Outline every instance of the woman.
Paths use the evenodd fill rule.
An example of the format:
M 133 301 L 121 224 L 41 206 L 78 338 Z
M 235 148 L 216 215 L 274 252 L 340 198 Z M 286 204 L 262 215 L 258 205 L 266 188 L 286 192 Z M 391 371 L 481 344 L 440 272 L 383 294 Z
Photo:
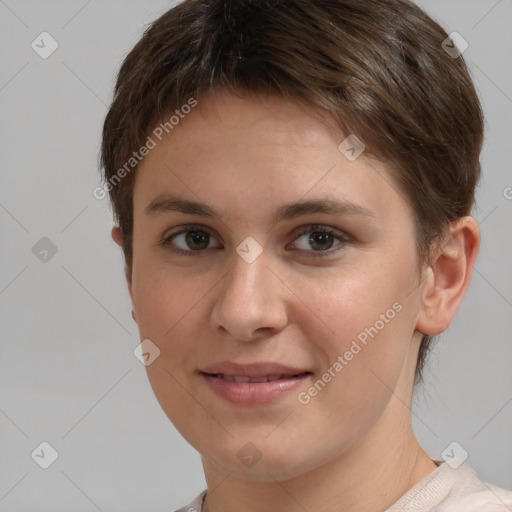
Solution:
M 287 511 L 510 510 L 512 493 L 482 482 L 453 448 L 443 460 L 433 460 L 418 443 L 411 426 L 412 391 L 420 376 L 431 339 L 450 325 L 468 288 L 480 243 L 478 224 L 470 214 L 479 175 L 483 125 L 481 107 L 456 41 L 414 4 L 401 0 L 188 1 L 175 6 L 152 24 L 123 63 L 103 132 L 102 165 L 117 224 L 111 234 L 124 251 L 127 281 L 142 342 L 141 351 L 153 389 L 165 413 L 188 442 L 201 453 L 208 488 L 182 511 L 282 510 Z

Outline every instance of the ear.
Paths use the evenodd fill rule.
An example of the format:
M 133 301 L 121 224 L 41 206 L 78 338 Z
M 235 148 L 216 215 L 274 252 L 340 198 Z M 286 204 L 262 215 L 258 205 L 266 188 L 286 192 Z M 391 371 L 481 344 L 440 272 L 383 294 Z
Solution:
M 452 222 L 449 227 L 448 234 L 439 248 L 431 264 L 426 270 L 427 276 L 422 284 L 420 310 L 416 326 L 416 330 L 423 334 L 430 335 L 436 335 L 446 330 L 451 323 L 465 295 L 471 280 L 473 269 L 480 245 L 480 232 L 476 220 L 469 215 Z
M 113 226 L 111 234 L 112 238 L 116 244 L 123 248 L 123 240 L 122 229 L 118 226 Z M 132 305 L 134 304 L 133 299 L 132 276 L 132 269 L 125 263 L 125 275 L 127 282 L 129 292 L 132 303 Z M 137 322 L 135 313 L 132 309 L 132 316 L 136 323 Z

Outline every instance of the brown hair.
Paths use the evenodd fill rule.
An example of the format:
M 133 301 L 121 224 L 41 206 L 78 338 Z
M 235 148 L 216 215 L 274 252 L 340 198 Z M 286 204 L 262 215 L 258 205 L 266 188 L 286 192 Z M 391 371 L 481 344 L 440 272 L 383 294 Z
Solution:
M 399 0 L 185 0 L 154 21 L 125 59 L 118 74 L 113 101 L 104 123 L 101 156 L 105 188 L 109 193 L 116 221 L 121 228 L 126 266 L 132 266 L 133 196 L 137 161 L 132 160 L 135 151 L 144 145 L 150 131 L 159 121 L 195 98 L 219 88 L 228 88 L 238 93 L 283 95 L 305 106 L 321 110 L 334 120 L 344 134 L 354 134 L 364 142 L 367 152 L 388 163 L 416 213 L 418 255 L 421 263 L 428 261 L 431 248 L 443 233 L 448 223 L 470 213 L 480 172 L 479 156 L 483 137 L 483 117 L 478 98 L 462 55 L 453 59 L 441 45 L 449 35 L 412 1 Z M 432 338 L 424 335 L 418 357 L 416 377 L 419 381 Z M 132 161 L 133 172 L 125 164 Z

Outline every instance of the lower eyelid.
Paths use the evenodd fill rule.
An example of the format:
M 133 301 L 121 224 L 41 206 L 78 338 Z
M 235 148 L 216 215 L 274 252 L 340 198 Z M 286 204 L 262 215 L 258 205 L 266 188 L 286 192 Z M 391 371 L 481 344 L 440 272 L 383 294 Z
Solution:
M 344 239 L 337 239 L 338 243 L 331 248 L 326 250 L 320 251 L 300 249 L 294 249 L 307 257 L 326 257 L 330 255 L 332 256 L 339 251 L 343 249 L 343 247 L 348 244 L 348 240 Z
M 202 252 L 207 249 L 218 248 L 223 246 L 217 239 L 215 235 L 209 231 L 205 229 L 184 229 L 182 230 L 164 237 L 162 240 L 162 245 L 167 246 L 171 246 L 177 237 L 184 235 L 190 232 L 199 231 L 205 232 L 209 235 L 210 239 L 215 241 L 218 245 L 213 247 L 209 247 L 202 250 L 189 250 L 183 249 L 179 247 L 172 247 L 176 252 L 187 253 L 198 253 Z

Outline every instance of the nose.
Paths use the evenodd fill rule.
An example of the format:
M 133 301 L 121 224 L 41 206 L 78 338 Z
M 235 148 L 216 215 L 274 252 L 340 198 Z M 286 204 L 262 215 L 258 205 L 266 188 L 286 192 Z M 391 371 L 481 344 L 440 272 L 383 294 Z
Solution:
M 232 258 L 233 262 L 229 272 L 221 282 L 217 290 L 217 294 L 211 317 L 214 328 L 224 334 L 229 334 L 232 338 L 242 341 L 252 341 L 257 338 L 274 334 L 282 330 L 287 322 L 287 314 L 286 301 L 284 295 L 286 288 L 269 266 L 264 252 L 253 262 L 249 263 L 235 253 Z

